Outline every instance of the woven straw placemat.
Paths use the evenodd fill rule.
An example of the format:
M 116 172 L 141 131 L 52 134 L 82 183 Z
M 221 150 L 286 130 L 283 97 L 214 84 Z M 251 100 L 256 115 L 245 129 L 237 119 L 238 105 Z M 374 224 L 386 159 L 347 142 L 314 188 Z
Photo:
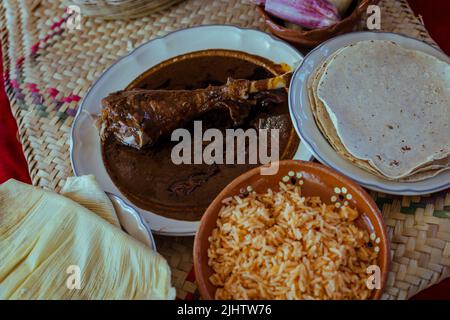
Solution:
M 72 175 L 69 157 L 69 133 L 79 102 L 95 79 L 118 58 L 145 41 L 178 29 L 201 24 L 232 24 L 266 30 L 263 21 L 249 1 L 229 0 L 187 0 L 168 9 L 139 19 L 128 21 L 115 20 L 111 21 L 84 17 L 81 21 L 81 30 L 69 30 L 66 26 L 67 15 L 59 0 L 2 0 L 0 7 L 0 40 L 3 48 L 4 80 L 14 115 L 18 123 L 20 136 L 32 180 L 35 185 L 58 191 L 67 177 Z M 439 193 L 417 197 L 395 197 L 373 192 L 372 193 L 383 213 L 387 226 L 392 249 L 392 264 L 384 299 L 404 299 L 448 276 L 450 265 L 450 190 Z M 192 248 L 193 238 L 175 238 L 157 236 L 158 251 L 165 256 L 172 268 L 174 281 L 179 299 L 192 299 L 197 297 L 192 265 Z M 381 22 L 382 30 L 405 34 L 435 45 L 423 26 L 413 14 L 406 1 L 383 0 L 379 3 L 382 9 Z M 358 29 L 365 28 L 363 21 Z
M 183 0 L 94 0 L 96 1 L 88 0 L 63 0 L 68 5 L 77 5 L 81 10 L 85 16 L 94 16 L 109 20 L 122 19 L 136 19 L 147 15 L 153 12 L 157 12 L 165 9 Z

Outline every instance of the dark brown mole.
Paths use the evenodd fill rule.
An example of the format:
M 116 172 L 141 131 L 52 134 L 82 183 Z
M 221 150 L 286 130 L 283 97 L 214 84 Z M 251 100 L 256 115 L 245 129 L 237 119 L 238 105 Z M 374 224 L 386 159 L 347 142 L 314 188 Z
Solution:
M 393 126 L 388 124 L 387 127 L 392 130 L 393 128 Z
M 111 138 L 102 143 L 102 154 L 107 171 L 114 183 L 130 200 L 141 208 L 169 218 L 190 221 L 198 221 L 208 205 L 229 182 L 241 174 L 257 166 L 252 164 L 234 165 L 218 164 L 219 171 L 207 164 L 191 165 L 187 164 L 175 165 L 171 160 L 171 152 L 175 142 L 170 141 L 170 137 L 163 137 L 157 145 L 140 150 L 125 146 Z M 162 89 L 173 90 L 189 90 L 205 88 L 209 85 L 223 85 L 232 72 L 236 78 L 254 80 L 265 79 L 274 75 L 271 61 L 255 59 L 258 63 L 238 57 L 211 55 L 214 49 L 206 54 L 199 54 L 185 60 L 176 60 L 159 69 L 155 69 L 135 84 L 137 88 L 156 89 L 164 84 Z M 298 145 L 291 123 L 286 98 L 282 103 L 272 102 L 268 105 L 262 106 L 270 97 L 262 97 L 261 101 L 257 98 L 257 104 L 248 117 L 238 128 L 246 129 L 255 127 L 254 121 L 263 117 L 267 118 L 268 129 L 276 125 L 280 130 L 280 154 L 282 158 L 292 158 Z M 203 121 L 203 127 L 216 128 L 223 132 L 234 126 L 227 112 L 220 111 L 206 114 L 199 119 Z M 193 120 L 183 127 L 193 132 Z M 287 92 L 282 90 L 275 95 L 287 97 Z M 214 68 L 203 68 L 212 64 Z M 285 116 L 287 121 L 280 122 Z M 150 117 L 143 112 L 143 117 Z

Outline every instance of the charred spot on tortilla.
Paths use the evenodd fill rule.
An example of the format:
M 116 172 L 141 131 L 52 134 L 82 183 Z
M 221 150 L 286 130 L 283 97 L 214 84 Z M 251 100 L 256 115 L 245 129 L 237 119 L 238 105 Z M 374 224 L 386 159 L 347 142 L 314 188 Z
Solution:
M 389 163 L 390 166 L 398 166 L 399 165 L 399 161 L 395 160 L 391 160 Z
M 405 152 L 411 150 L 411 147 L 407 146 L 404 146 L 400 149 L 403 149 L 401 150 Z

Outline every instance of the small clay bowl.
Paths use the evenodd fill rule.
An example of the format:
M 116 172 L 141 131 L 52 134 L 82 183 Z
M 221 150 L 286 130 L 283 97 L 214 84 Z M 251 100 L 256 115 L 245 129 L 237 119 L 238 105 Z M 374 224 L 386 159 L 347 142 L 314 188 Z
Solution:
M 272 33 L 280 38 L 285 40 L 296 46 L 307 48 L 312 48 L 331 38 L 344 33 L 352 31 L 353 27 L 360 21 L 362 14 L 366 12 L 368 5 L 377 4 L 380 0 L 354 0 L 350 6 L 347 13 L 341 21 L 331 26 L 319 29 L 307 29 L 301 30 L 286 28 L 282 20 L 272 16 L 264 10 L 263 6 L 257 6 L 257 9 L 263 17 L 263 18 L 269 29 Z
M 339 201 L 343 201 L 336 192 L 335 188 L 346 188 L 346 194 L 352 194 L 351 200 L 346 199 L 351 207 L 356 208 L 361 214 L 356 223 L 361 228 L 367 229 L 371 233 L 375 233 L 376 238 L 380 238 L 379 243 L 373 244 L 379 248 L 377 265 L 380 267 L 381 289 L 374 289 L 371 299 L 379 299 L 384 289 L 389 269 L 389 244 L 386 234 L 386 230 L 381 213 L 374 201 L 367 192 L 354 182 L 331 169 L 320 164 L 295 160 L 280 161 L 278 173 L 274 175 L 260 175 L 260 168 L 255 168 L 241 175 L 226 186 L 210 205 L 203 216 L 195 238 L 193 253 L 195 274 L 201 297 L 206 300 L 214 300 L 216 288 L 209 280 L 214 271 L 208 265 L 208 257 L 209 239 L 216 224 L 218 214 L 222 206 L 222 201 L 231 196 L 240 195 L 249 185 L 258 193 L 265 193 L 269 187 L 274 191 L 279 190 L 279 182 L 286 176 L 290 178 L 289 174 L 301 172 L 302 178 L 287 183 L 299 183 L 303 179 L 302 194 L 306 196 L 320 196 L 325 203 L 333 203 L 332 197 L 337 195 Z

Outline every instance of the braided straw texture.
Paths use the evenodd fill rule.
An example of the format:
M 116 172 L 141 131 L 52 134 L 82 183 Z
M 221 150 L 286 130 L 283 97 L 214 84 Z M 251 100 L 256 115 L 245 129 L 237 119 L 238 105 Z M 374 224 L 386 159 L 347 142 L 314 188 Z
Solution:
M 95 79 L 118 58 L 144 42 L 178 29 L 201 24 L 232 24 L 266 30 L 263 21 L 248 0 L 186 0 L 167 9 L 138 19 L 128 21 L 122 20 L 107 21 L 97 18 L 82 17 L 82 30 L 70 30 L 65 27 L 66 10 L 58 0 L 3 0 L 0 6 L 1 40 L 3 56 L 5 84 L 14 115 L 18 123 L 20 137 L 33 183 L 47 189 L 59 191 L 68 176 L 73 175 L 69 158 L 69 133 L 79 102 Z M 450 265 L 450 190 L 420 197 L 392 197 L 377 193 L 372 193 L 383 213 L 388 229 L 392 252 L 392 263 L 387 286 L 383 299 L 405 299 L 448 276 Z M 192 270 L 192 238 L 157 237 L 158 250 L 166 257 L 172 267 L 174 283 L 178 290 L 178 297 L 182 299 L 192 299 L 197 297 L 195 282 Z M 380 4 L 382 11 L 382 30 L 405 34 L 435 45 L 423 26 L 413 14 L 405 0 L 382 0 Z M 365 28 L 363 20 L 357 29 Z
M 136 19 L 165 9 L 184 0 L 65 0 L 66 5 L 77 5 L 81 10 L 85 16 L 96 16 L 107 20 L 122 19 Z

